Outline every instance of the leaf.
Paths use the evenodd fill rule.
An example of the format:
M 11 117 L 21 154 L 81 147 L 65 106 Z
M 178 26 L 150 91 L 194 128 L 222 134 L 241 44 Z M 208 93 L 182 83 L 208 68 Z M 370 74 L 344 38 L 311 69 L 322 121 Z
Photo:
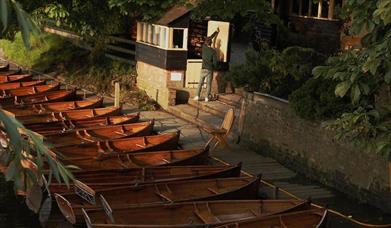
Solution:
M 40 186 L 36 184 L 34 184 L 29 190 L 27 194 L 26 199 L 25 201 L 30 210 L 35 211 L 33 212 L 38 213 L 39 210 L 41 205 L 42 199 L 42 190 Z
M 361 92 L 359 87 L 358 84 L 355 84 L 352 88 L 351 93 L 352 101 L 355 105 L 356 104 L 359 102 L 361 96 Z
M 388 84 L 390 84 L 391 82 L 391 69 L 387 72 L 386 73 L 384 77 L 384 81 Z
M 51 197 L 47 197 L 49 198 L 46 198 L 41 207 L 39 214 L 39 220 L 43 228 L 44 226 L 45 228 L 47 221 L 48 221 L 51 214 L 52 206 L 52 201 L 53 201 Z
M 8 26 L 8 16 L 10 11 L 9 7 L 9 3 L 8 0 L 0 0 L 0 9 L 1 19 L 3 27 L 3 33 L 5 32 Z
M 336 87 L 335 92 L 336 96 L 343 97 L 345 96 L 349 89 L 350 89 L 351 85 L 350 81 L 346 81 L 339 83 Z
M 13 179 L 15 176 L 17 172 L 17 166 L 15 161 L 12 161 L 8 166 L 7 170 L 6 171 L 6 176 L 5 174 L 6 181 L 8 181 L 13 180 Z

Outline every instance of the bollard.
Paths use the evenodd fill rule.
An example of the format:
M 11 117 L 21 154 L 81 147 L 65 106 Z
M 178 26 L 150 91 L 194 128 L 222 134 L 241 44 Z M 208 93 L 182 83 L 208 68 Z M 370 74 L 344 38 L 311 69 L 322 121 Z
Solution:
M 115 101 L 114 103 L 115 107 L 120 107 L 120 86 L 119 82 L 115 82 L 114 87 L 115 85 Z

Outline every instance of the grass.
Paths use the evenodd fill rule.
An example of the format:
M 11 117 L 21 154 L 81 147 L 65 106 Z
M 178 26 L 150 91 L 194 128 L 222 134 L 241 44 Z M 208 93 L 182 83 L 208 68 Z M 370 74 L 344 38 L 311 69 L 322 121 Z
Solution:
M 40 62 L 42 58 L 44 53 L 54 47 L 62 46 L 63 40 L 53 35 L 45 34 L 38 37 L 31 37 L 31 49 L 26 49 L 23 42 L 21 33 L 19 31 L 15 36 L 14 40 L 10 41 L 4 39 L 0 40 L 0 48 L 3 52 L 6 58 L 12 60 L 20 65 L 28 68 L 32 68 L 32 67 Z
M 76 46 L 72 43 L 55 35 L 44 34 L 40 37 L 33 37 L 31 40 L 31 49 L 25 49 L 21 34 L 17 33 L 13 41 L 5 40 L 0 40 L 0 49 L 2 49 L 6 58 L 28 68 L 32 68 L 41 72 L 57 72 L 66 83 L 76 85 L 81 88 L 104 95 L 113 95 L 113 89 L 112 81 L 118 81 L 121 85 L 121 92 L 122 102 L 135 105 L 142 110 L 153 110 L 157 109 L 156 103 L 149 98 L 144 92 L 137 89 L 136 84 L 136 72 L 134 68 L 128 64 L 108 59 L 103 56 L 102 49 L 97 48 L 90 52 Z

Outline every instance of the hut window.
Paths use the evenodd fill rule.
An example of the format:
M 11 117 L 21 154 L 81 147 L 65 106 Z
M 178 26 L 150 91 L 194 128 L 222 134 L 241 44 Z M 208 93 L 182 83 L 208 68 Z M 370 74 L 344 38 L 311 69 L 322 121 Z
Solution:
M 174 29 L 173 32 L 173 48 L 183 48 L 184 31 L 183 29 Z
M 308 17 L 320 18 L 327 19 L 335 19 L 334 12 L 335 7 L 337 7 L 341 6 L 341 0 L 317 0 L 319 1 L 315 2 L 312 0 L 292 0 L 290 4 L 290 14 L 299 16 Z

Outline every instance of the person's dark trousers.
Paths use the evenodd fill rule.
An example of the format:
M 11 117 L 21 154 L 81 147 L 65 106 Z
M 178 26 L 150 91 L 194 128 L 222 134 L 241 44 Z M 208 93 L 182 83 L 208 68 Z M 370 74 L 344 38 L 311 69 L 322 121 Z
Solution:
M 207 87 L 206 98 L 208 98 L 210 97 L 212 81 L 213 77 L 213 71 L 211 70 L 206 69 L 202 69 L 201 74 L 200 80 L 199 82 L 197 91 L 196 96 L 200 97 L 201 90 L 203 86 L 206 77 L 207 81 Z

